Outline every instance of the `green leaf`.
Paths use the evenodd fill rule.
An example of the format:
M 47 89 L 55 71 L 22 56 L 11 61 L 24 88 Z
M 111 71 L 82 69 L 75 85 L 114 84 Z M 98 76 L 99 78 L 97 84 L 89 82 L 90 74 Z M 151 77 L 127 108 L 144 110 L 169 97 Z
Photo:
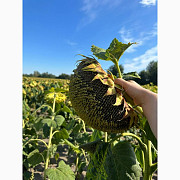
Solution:
M 46 149 L 41 153 L 43 156 L 45 160 L 47 156 L 47 149 Z M 49 153 L 49 157 L 50 159 L 50 155 Z
M 25 180 L 29 180 L 31 176 L 31 172 L 27 171 L 23 172 L 23 179 Z
M 57 145 L 53 144 L 49 149 L 50 155 L 51 158 L 55 153 L 57 149 Z
M 65 120 L 65 118 L 61 115 L 57 115 L 55 118 L 55 120 L 57 124 L 58 127 L 60 127 L 63 123 Z
M 65 112 L 67 112 L 71 114 L 72 114 L 72 112 L 65 104 L 61 110 Z
M 137 160 L 133 149 L 130 143 L 128 142 L 118 142 L 112 149 L 112 151 L 110 148 L 108 149 L 106 161 L 105 166 L 106 171 L 108 175 L 108 179 L 121 180 L 130 180 L 128 179 L 135 180 L 139 180 L 142 174 L 141 171 L 141 169 Z
M 76 124 L 74 128 L 73 129 L 72 133 L 76 134 L 80 132 L 80 131 L 83 127 L 83 125 L 81 124 Z
M 157 150 L 153 148 L 152 149 L 151 154 L 152 152 L 152 162 L 156 160 L 157 158 L 157 154 L 158 156 L 157 151 Z
M 108 143 L 102 142 L 97 146 L 96 151 L 91 157 L 90 163 L 89 163 L 86 175 L 86 179 L 89 180 L 89 179 L 98 180 L 103 180 L 107 179 L 107 174 L 105 170 L 104 165 L 106 158 L 107 151 L 108 147 Z
M 137 72 L 130 72 L 128 73 L 124 73 L 123 75 L 123 79 L 128 80 L 132 78 L 137 78 L 141 79 L 141 78 L 138 74 Z
M 72 148 L 74 152 L 75 151 L 77 154 L 81 153 L 81 152 L 78 146 L 73 145 L 73 144 L 66 139 L 64 140 L 64 144 L 66 144 Z
M 111 144 L 103 142 L 97 146 L 96 151 L 91 158 L 86 175 L 87 179 L 100 180 L 129 180 L 139 180 L 142 174 L 141 173 L 141 169 L 137 160 L 133 149 L 130 143 L 128 142 L 121 142 L 117 143 L 114 147 L 111 147 Z
M 60 155 L 59 154 L 58 152 L 57 152 L 54 157 L 56 161 L 58 160 Z
M 49 135 L 50 133 L 50 128 L 46 123 L 43 127 L 43 133 L 46 139 Z
M 69 91 L 61 88 L 56 88 L 55 87 L 54 92 L 58 92 L 56 93 L 61 92 L 67 92 Z
M 110 59 L 113 63 L 117 64 L 117 63 L 122 55 L 128 47 L 129 47 L 133 44 L 137 44 L 135 43 L 130 43 L 130 42 L 127 44 L 123 44 L 125 43 L 120 42 L 115 38 L 114 38 L 111 43 L 108 49 L 105 49 L 107 50 L 98 47 L 94 45 L 92 45 L 91 50 L 95 56 L 99 59 L 109 61 Z
M 44 124 L 46 124 L 50 127 L 56 128 L 57 126 L 56 127 L 56 122 L 53 120 L 49 118 L 45 118 L 47 119 L 43 119 L 42 122 Z
M 65 162 L 61 160 L 59 163 L 58 167 L 56 168 L 47 169 L 46 172 L 46 174 L 50 180 L 75 180 L 75 176 L 73 172 L 69 166 L 64 163 Z
M 29 163 L 33 166 L 35 166 L 39 164 L 39 163 L 43 161 L 43 156 L 42 158 L 41 152 L 40 154 L 38 149 L 36 149 L 30 153 L 27 158 Z
M 56 122 L 53 120 L 51 120 L 51 127 L 56 128 L 57 126 Z
M 108 56 L 110 58 L 115 57 L 117 60 L 118 62 L 120 58 L 127 48 L 131 46 L 133 44 L 137 44 L 135 43 L 131 43 L 129 42 L 128 44 L 124 44 L 121 42 L 120 42 L 115 38 L 114 38 L 111 43 L 109 47 L 106 51 L 106 56 Z
M 34 123 L 34 128 L 35 126 L 37 132 L 38 131 L 43 127 L 42 121 L 41 123 L 41 118 L 40 118 Z
M 103 132 L 98 130 L 94 129 L 94 133 L 93 131 L 92 135 L 90 139 L 90 142 L 92 142 L 102 138 L 103 134 Z
M 78 165 L 78 172 L 82 173 L 86 165 L 86 162 L 80 162 Z
M 51 121 L 53 121 L 49 118 L 45 118 L 47 119 L 43 119 L 42 122 L 43 124 L 47 124 L 50 128 L 51 124 Z
M 140 125 L 142 129 L 146 132 L 146 138 L 151 141 L 155 148 L 157 149 L 157 139 L 154 135 L 146 118 L 144 117 L 142 118 L 140 118 Z
M 68 131 L 64 128 L 59 132 L 59 137 L 61 137 L 63 139 L 68 139 L 69 137 Z
M 101 139 L 98 139 L 98 140 L 88 143 L 80 145 L 79 148 L 81 148 L 90 153 L 94 153 L 96 150 L 97 145 L 101 143 L 102 142 Z
M 145 131 L 147 136 L 146 137 L 147 139 L 151 141 L 155 148 L 157 149 L 157 140 L 152 131 L 149 125 L 148 121 L 146 121 L 144 128 Z
M 139 147 L 138 147 L 135 152 L 136 156 L 137 159 L 141 166 L 142 169 L 143 167 L 143 153 L 142 155 L 143 152 L 141 148 Z
M 108 61 L 112 59 L 108 59 L 107 55 L 106 57 L 106 50 L 98 47 L 94 45 L 91 46 L 91 51 L 93 52 L 93 56 L 94 55 L 99 59 L 103 60 L 107 60 Z
M 73 119 L 71 120 L 70 121 L 67 125 L 66 128 L 68 131 L 72 130 L 73 127 L 76 121 L 76 120 Z
M 68 131 L 64 128 L 58 132 L 55 133 L 52 139 L 52 142 L 56 144 L 58 144 L 64 139 L 68 139 L 69 137 Z

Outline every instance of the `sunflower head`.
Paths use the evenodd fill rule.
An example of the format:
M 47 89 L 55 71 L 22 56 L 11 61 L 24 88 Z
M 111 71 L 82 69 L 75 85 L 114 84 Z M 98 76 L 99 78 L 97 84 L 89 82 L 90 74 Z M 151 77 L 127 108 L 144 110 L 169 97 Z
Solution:
M 114 84 L 114 80 L 112 75 L 107 74 L 102 68 L 98 61 L 94 58 L 86 57 L 81 60 L 77 67 L 74 71 L 74 75 L 72 77 L 70 81 L 69 88 L 69 94 L 71 102 L 74 108 L 80 117 L 90 126 L 96 129 L 107 132 L 121 132 L 130 128 L 136 123 L 138 118 L 137 115 L 132 108 L 128 105 L 123 96 L 123 92 Z
M 56 98 L 55 101 L 57 103 L 65 102 L 66 98 L 66 95 L 60 92 L 51 92 L 45 95 L 45 100 L 47 103 L 51 103 L 51 105 L 54 101 L 54 98 Z

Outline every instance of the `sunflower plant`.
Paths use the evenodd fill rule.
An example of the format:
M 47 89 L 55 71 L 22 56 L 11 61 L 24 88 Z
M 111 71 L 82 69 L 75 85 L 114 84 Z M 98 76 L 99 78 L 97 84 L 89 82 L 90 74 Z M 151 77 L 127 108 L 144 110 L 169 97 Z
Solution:
M 82 55 L 83 59 L 79 61 L 79 62 L 70 81 L 69 90 L 70 99 L 75 110 L 80 117 L 90 126 L 99 131 L 104 131 L 104 137 L 90 143 L 85 144 L 81 147 L 91 154 L 91 160 L 89 164 L 86 179 L 115 179 L 119 180 L 134 179 L 140 179 L 141 175 L 146 180 L 152 180 L 152 175 L 157 168 L 157 162 L 153 163 L 153 161 L 157 156 L 157 140 L 151 130 L 147 120 L 144 115 L 141 107 L 135 105 L 131 97 L 128 96 L 121 86 L 116 85 L 114 82 L 115 77 L 111 72 L 107 73 L 103 70 L 99 62 L 95 58 L 100 60 L 111 61 L 115 64 L 118 72 L 118 78 L 140 78 L 136 72 L 126 73 L 128 74 L 122 74 L 119 67 L 119 61 L 126 49 L 137 43 L 131 43 L 125 44 L 118 41 L 115 37 L 107 49 L 102 49 L 92 44 L 91 50 L 94 56 L 90 57 Z

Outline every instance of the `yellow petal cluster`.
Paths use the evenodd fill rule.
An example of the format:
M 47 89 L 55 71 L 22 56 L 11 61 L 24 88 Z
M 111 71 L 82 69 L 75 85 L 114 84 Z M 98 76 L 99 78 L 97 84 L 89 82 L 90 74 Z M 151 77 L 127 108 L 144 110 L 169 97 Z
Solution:
M 56 103 L 65 102 L 66 98 L 66 95 L 63 94 L 59 92 L 58 93 L 54 92 L 50 92 L 52 93 L 48 93 L 45 97 L 45 101 L 49 103 L 53 103 L 54 99 L 55 97 L 56 99 Z M 56 93 L 56 98 L 55 96 Z

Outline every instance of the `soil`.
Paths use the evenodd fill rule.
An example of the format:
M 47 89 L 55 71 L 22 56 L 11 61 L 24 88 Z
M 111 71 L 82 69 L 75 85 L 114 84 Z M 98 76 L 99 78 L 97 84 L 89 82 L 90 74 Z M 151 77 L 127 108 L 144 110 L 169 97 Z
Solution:
M 58 152 L 60 156 L 56 163 L 55 157 L 50 159 L 50 163 L 49 167 L 51 168 L 54 168 L 58 166 L 58 163 L 62 160 L 71 167 L 74 173 L 75 171 L 75 165 L 76 155 L 74 154 L 70 156 L 68 156 L 68 145 L 60 145 L 59 147 L 58 145 L 57 152 Z M 35 180 L 43 180 L 44 163 L 41 163 L 38 165 L 33 169 L 31 169 L 31 172 L 34 171 L 34 176 Z M 87 167 L 85 167 L 84 170 L 78 179 L 75 180 L 84 180 L 86 173 Z M 39 143 L 40 146 L 39 151 L 41 152 L 46 148 L 41 144 Z M 157 180 L 157 170 L 153 175 L 153 176 L 152 180 Z M 143 180 L 143 177 L 141 177 L 140 180 Z M 45 139 L 46 143 L 48 140 Z

